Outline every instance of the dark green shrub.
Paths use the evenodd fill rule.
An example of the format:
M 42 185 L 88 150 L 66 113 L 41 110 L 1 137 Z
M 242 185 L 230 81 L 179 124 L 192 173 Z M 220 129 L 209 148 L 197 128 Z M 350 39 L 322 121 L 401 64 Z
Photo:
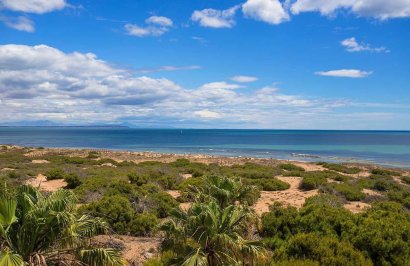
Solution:
M 293 171 L 298 171 L 303 172 L 306 170 L 303 168 L 290 163 L 281 163 L 283 164 L 279 164 L 279 168 L 284 169 L 282 170 Z
M 190 165 L 190 161 L 187 159 L 181 158 L 183 159 L 178 159 L 173 162 L 170 163 L 171 166 L 178 167 L 185 167 L 189 165 Z
M 408 211 L 405 211 L 398 206 L 391 203 L 383 203 L 372 208 L 368 211 L 360 215 L 354 224 L 346 228 L 345 235 L 357 248 L 361 250 L 369 257 L 370 257 L 375 265 L 407 265 L 410 261 L 410 216 Z
M 50 170 L 46 172 L 46 176 L 47 180 L 64 179 L 65 175 L 65 172 L 61 169 L 53 169 L 51 170 Z
M 96 151 L 90 151 L 88 154 L 87 158 L 94 159 L 99 158 L 99 153 Z
M 85 164 L 90 161 L 86 158 L 78 157 L 69 157 L 65 156 L 67 157 L 63 157 L 65 163 L 69 164 L 73 164 L 80 165 Z
M 399 172 L 385 169 L 377 168 L 376 169 L 372 169 L 371 172 L 371 173 L 375 175 L 392 176 L 400 176 L 401 174 Z
M 286 248 L 286 252 L 290 258 L 305 259 L 309 259 L 317 261 L 322 265 L 337 265 L 341 266 L 346 265 L 358 265 L 369 266 L 373 264 L 365 258 L 361 252 L 356 249 L 349 242 L 339 241 L 336 237 L 323 236 L 313 233 L 306 234 L 306 233 L 296 234 L 290 241 Z
M 322 162 L 317 164 L 321 165 L 330 170 L 331 170 L 348 174 L 356 174 L 360 172 L 360 169 L 356 167 L 349 167 L 339 164 Z
M 402 176 L 401 179 L 403 182 L 410 185 L 410 176 Z
M 168 216 L 171 210 L 179 205 L 177 201 L 171 196 L 167 193 L 163 192 L 160 192 L 160 193 L 148 195 L 149 199 L 153 202 L 152 211 L 155 212 L 158 218 L 164 218 Z
M 328 184 L 327 186 L 329 189 L 334 191 L 334 192 L 342 194 L 348 201 L 358 201 L 363 200 L 366 196 L 362 191 L 362 189 L 356 185 L 347 183 L 337 184 L 331 183 L 333 184 Z
M 267 191 L 273 191 L 284 190 L 290 188 L 289 184 L 280 180 L 276 178 L 262 178 L 258 179 L 244 179 L 244 183 L 247 184 L 256 186 L 260 188 L 260 190 Z
M 140 186 L 146 184 L 147 184 L 148 180 L 147 177 L 136 173 L 130 173 L 132 174 L 128 174 L 128 178 L 131 183 L 132 184 L 136 184 L 134 185 Z
M 16 179 L 20 177 L 20 175 L 15 171 L 9 171 L 7 175 L 8 177 L 12 179 Z
M 149 236 L 153 234 L 157 229 L 158 223 L 159 225 L 159 220 L 154 214 L 148 213 L 144 213 L 140 214 L 136 214 L 129 224 L 129 230 L 132 235 L 139 236 Z
M 64 179 L 67 184 L 66 188 L 70 189 L 74 189 L 82 184 L 79 178 L 76 174 L 72 173 L 70 173 L 65 175 Z
M 275 203 L 270 206 L 270 212 L 263 214 L 261 219 L 262 223 L 262 230 L 261 232 L 263 236 L 274 237 L 278 237 L 282 239 L 286 239 L 297 231 L 298 219 L 298 210 L 294 207 L 283 207 L 280 203 Z
M 116 233 L 125 234 L 130 232 L 129 224 L 132 220 L 134 216 L 134 211 L 128 199 L 125 197 L 118 195 L 112 196 L 105 196 L 100 200 L 96 202 L 91 203 L 80 208 L 80 211 L 89 215 L 96 217 L 100 217 L 106 220 L 110 225 Z

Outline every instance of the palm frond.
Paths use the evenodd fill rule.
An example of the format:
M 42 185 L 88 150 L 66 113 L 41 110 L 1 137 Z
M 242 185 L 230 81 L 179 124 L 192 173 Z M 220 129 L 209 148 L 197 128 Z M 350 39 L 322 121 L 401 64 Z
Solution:
M 79 253 L 79 260 L 89 266 L 98 266 L 102 265 L 111 266 L 121 266 L 126 265 L 126 261 L 122 258 L 117 250 L 113 249 L 96 248 L 96 249 L 81 250 Z
M 0 266 L 24 266 L 25 264 L 22 258 L 19 254 L 13 253 L 7 250 L 3 250 L 0 254 Z

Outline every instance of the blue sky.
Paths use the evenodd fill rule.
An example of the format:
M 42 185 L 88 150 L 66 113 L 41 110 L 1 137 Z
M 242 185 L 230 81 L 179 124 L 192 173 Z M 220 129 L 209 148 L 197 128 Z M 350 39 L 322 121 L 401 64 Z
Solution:
M 208 0 L 196 1 L 135 0 L 113 1 L 35 0 L 0 0 L 0 118 L 3 124 L 25 121 L 49 121 L 66 124 L 113 124 L 126 123 L 141 127 L 248 128 L 331 129 L 410 129 L 410 0 L 383 1 L 365 0 L 259 0 L 225 1 Z

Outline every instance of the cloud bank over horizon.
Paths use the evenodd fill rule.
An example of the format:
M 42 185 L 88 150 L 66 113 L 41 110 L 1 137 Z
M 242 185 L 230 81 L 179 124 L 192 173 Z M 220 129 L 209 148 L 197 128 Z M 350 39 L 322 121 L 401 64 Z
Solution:
M 285 93 L 275 86 L 267 86 L 248 91 L 244 83 L 256 81 L 257 77 L 245 76 L 237 76 L 232 78 L 233 83 L 226 81 L 208 82 L 196 88 L 185 88 L 170 79 L 144 76 L 137 76 L 128 70 L 116 67 L 92 54 L 75 52 L 67 53 L 46 45 L 31 46 L 10 44 L 0 46 L 0 120 L 5 121 L 32 120 L 48 120 L 69 123 L 118 123 L 125 122 L 137 125 L 166 125 L 176 127 L 275 128 L 290 128 L 335 127 L 334 123 L 328 123 L 335 119 L 340 119 L 340 115 L 336 110 L 346 108 L 354 109 L 358 103 L 342 99 L 309 98 Z M 345 115 L 351 120 L 361 121 L 365 117 L 367 121 L 389 117 L 388 113 L 379 113 L 365 112 L 358 111 Z M 361 103 L 371 108 L 372 103 Z

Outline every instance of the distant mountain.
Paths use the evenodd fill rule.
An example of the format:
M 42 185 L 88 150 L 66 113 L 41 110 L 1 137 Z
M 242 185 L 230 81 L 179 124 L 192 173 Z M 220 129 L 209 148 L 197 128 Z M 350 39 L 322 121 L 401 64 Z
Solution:
M 58 123 L 48 120 L 35 120 L 31 121 L 20 121 L 6 122 L 0 123 L 0 127 L 112 127 L 116 127 L 127 128 L 131 126 L 124 124 L 72 124 Z

